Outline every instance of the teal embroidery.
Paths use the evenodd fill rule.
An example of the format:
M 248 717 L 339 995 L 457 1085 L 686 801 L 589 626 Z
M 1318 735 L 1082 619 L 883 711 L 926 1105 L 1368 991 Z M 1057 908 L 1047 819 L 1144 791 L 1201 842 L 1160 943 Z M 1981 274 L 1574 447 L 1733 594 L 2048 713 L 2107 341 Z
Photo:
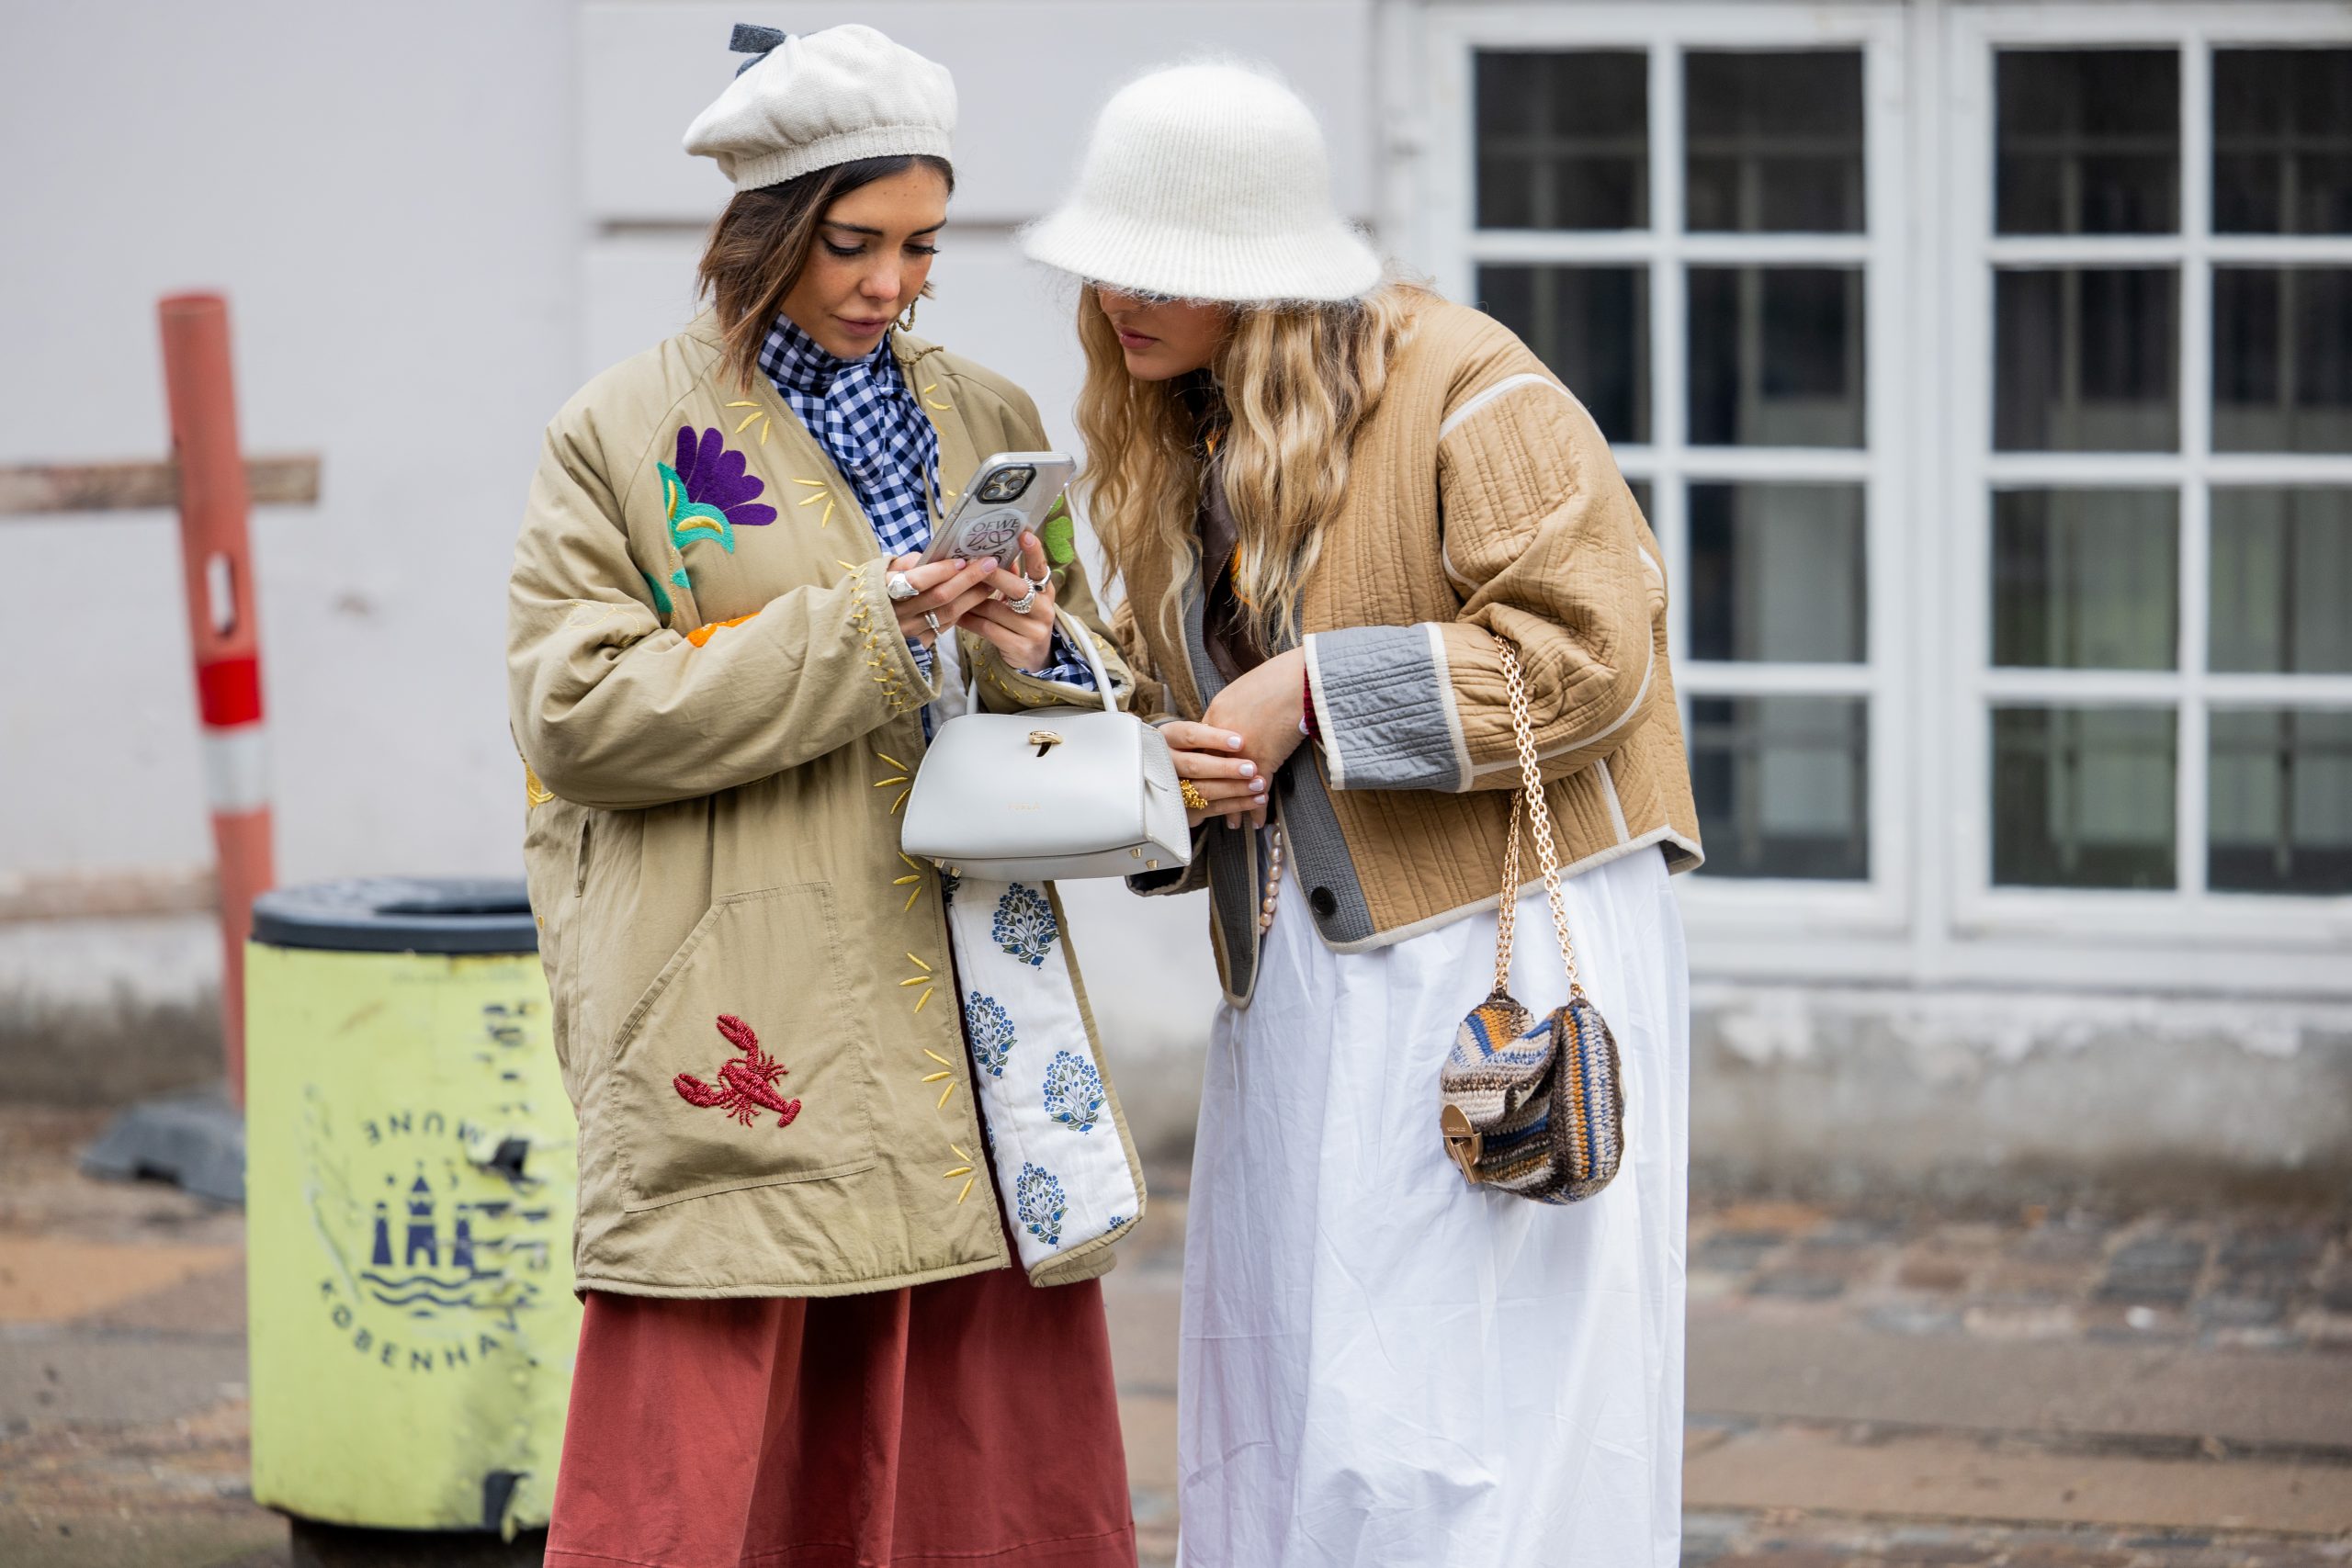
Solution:
M 674 606 L 663 585 L 650 575 L 639 572 L 652 594 L 656 609 L 661 615 L 667 616 L 673 613 Z
M 1091 1062 L 1072 1052 L 1064 1049 L 1056 1053 L 1046 1070 L 1043 1083 L 1044 1106 L 1053 1121 L 1084 1134 L 1091 1131 L 1100 1118 L 1106 1100 L 1101 1075 Z
M 1041 893 L 1020 884 L 1013 884 L 999 900 L 992 920 L 991 937 L 1005 953 L 1034 967 L 1040 967 L 1059 933 L 1051 905 Z
M 1062 1223 L 1068 1208 L 1063 1186 L 1051 1172 L 1034 1163 L 1024 1163 L 1016 1185 L 1017 1216 L 1025 1230 L 1050 1247 L 1058 1247 Z
M 993 998 L 977 993 L 967 1000 L 965 1010 L 966 1028 L 977 1066 L 993 1077 L 1001 1077 L 1012 1050 L 1017 1043 L 1016 1031 L 1005 1009 Z
M 682 589 L 688 589 L 692 586 L 687 573 L 682 566 L 671 574 L 671 582 Z
M 664 507 L 673 544 L 682 552 L 688 544 L 703 539 L 716 539 L 729 554 L 736 548 L 733 525 L 724 511 L 715 506 L 688 499 L 685 484 L 675 469 L 666 463 L 656 463 L 662 479 Z

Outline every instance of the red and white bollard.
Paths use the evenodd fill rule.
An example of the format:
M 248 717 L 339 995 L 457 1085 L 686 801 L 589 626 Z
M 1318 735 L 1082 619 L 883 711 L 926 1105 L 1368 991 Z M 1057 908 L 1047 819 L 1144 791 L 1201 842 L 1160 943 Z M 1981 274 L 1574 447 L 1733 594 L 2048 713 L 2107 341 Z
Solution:
M 221 1000 L 228 1087 L 233 1103 L 244 1101 L 243 957 L 254 897 L 275 881 L 266 747 L 249 529 L 250 499 L 244 457 L 238 437 L 226 302 L 219 295 L 195 294 L 164 298 L 159 311 L 171 427 L 177 468 L 184 577 L 203 738 L 204 763 L 215 840 L 223 958 Z

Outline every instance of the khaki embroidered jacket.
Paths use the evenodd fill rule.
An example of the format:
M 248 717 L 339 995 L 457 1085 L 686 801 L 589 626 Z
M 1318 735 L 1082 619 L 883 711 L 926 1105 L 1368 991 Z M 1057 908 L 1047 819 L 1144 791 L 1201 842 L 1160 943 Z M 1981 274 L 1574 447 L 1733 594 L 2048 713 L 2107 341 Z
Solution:
M 1354 951 L 1394 942 L 1496 903 L 1519 763 L 1496 637 L 1510 639 L 1523 666 L 1564 869 L 1571 874 L 1636 851 L 1661 850 L 1675 871 L 1698 865 L 1702 852 L 1668 653 L 1667 582 L 1658 547 L 1586 409 L 1514 335 L 1485 314 L 1430 297 L 1419 305 L 1384 393 L 1352 446 L 1347 494 L 1304 587 L 1299 619 L 1321 745 L 1305 744 L 1276 778 L 1276 801 L 1307 908 L 1281 918 L 1310 918 L 1331 947 Z M 1196 554 L 1170 610 L 1162 604 L 1177 562 L 1125 561 L 1119 630 L 1147 693 L 1144 708 L 1196 720 L 1224 684 L 1204 647 L 1202 580 Z M 1256 980 L 1260 879 L 1255 835 L 1212 823 L 1186 872 L 1130 879 L 1144 893 L 1212 888 L 1213 934 L 1228 1000 L 1245 1003 Z
M 514 559 L 507 650 L 511 722 L 530 783 L 525 852 L 564 1079 L 578 1111 L 581 1179 L 575 1255 L 581 1288 L 662 1297 L 820 1295 L 885 1290 L 1009 1264 L 977 1117 L 937 872 L 899 852 L 899 810 L 925 745 L 919 711 L 935 690 L 899 632 L 884 590 L 884 553 L 842 475 L 763 377 L 743 389 L 724 375 L 716 329 L 707 315 L 681 334 L 594 378 L 551 423 Z M 1009 382 L 933 346 L 899 336 L 893 349 L 940 434 L 942 485 L 958 486 L 986 455 L 1047 445 L 1032 400 Z M 1092 693 L 1020 673 L 975 636 L 958 634 L 986 705 L 998 711 L 1100 702 Z M 1111 1267 L 1107 1237 L 1034 1271 L 1040 1284 L 1089 1278 Z M 1062 609 L 1100 627 L 1080 568 L 1058 573 Z M 1120 1140 L 1134 1151 L 1105 1069 L 1105 1090 Z M 1115 690 L 1132 684 L 1102 637 Z

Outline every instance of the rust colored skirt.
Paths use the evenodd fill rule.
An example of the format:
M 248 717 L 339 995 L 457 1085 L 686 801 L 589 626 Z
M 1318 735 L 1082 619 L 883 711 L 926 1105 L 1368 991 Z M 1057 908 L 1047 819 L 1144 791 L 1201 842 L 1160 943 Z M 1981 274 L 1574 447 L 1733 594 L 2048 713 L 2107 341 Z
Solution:
M 953 1563 L 967 1568 L 1133 1568 L 1137 1561 L 1100 1282 L 1036 1289 L 1016 1267 L 964 1278 L 871 1294 L 818 1299 L 670 1300 L 591 1292 L 587 1297 L 546 1561 L 550 1568 L 867 1568 Z

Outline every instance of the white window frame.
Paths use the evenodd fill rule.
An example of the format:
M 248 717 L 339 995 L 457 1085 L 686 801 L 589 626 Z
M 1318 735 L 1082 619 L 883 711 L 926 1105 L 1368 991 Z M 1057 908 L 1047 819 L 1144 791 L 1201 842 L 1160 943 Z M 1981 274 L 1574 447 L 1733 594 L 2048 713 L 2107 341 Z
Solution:
M 2211 453 L 2211 271 L 2215 263 L 2352 265 L 2352 236 L 2212 235 L 2211 53 L 2212 47 L 2352 43 L 2352 17 L 2340 6 L 2307 3 L 2192 5 L 2155 1 L 2132 6 L 2015 4 L 1957 7 L 1947 13 L 1944 81 L 1952 261 L 1940 296 L 1951 300 L 1952 389 L 1945 577 L 1956 585 L 1955 651 L 1942 722 L 1925 742 L 1948 748 L 1953 793 L 1954 932 L 1962 938 L 2064 939 L 2078 950 L 2115 949 L 2098 967 L 2157 980 L 2166 963 L 2211 964 L 2220 947 L 2262 947 L 2272 964 L 2319 989 L 2346 987 L 2342 952 L 2352 920 L 2352 897 L 2211 892 L 2207 889 L 2208 705 L 2352 707 L 2352 676 L 2207 673 L 2210 493 L 2212 483 L 2352 485 L 2352 455 Z M 2000 236 L 1994 232 L 1994 53 L 2001 48 L 2134 46 L 2177 47 L 2181 63 L 2181 231 L 2164 235 Z M 1996 453 L 1991 445 L 1993 293 L 1996 267 L 2104 264 L 2178 267 L 2180 449 L 2176 453 Z M 1998 669 L 1991 663 L 1990 497 L 1995 488 L 2041 483 L 2147 486 L 2179 495 L 2177 667 L 2161 671 Z M 2176 888 L 2134 891 L 1999 886 L 1991 883 L 1991 707 L 2007 698 L 2143 707 L 2177 714 Z
M 1909 351 L 1904 238 L 1907 75 L 1904 11 L 1900 6 L 1567 3 L 1442 6 L 1389 23 L 1384 41 L 1388 59 L 1415 58 L 1420 68 L 1401 92 L 1391 71 L 1393 146 L 1428 155 L 1428 180 L 1393 179 L 1387 206 L 1392 231 L 1409 242 L 1448 298 L 1472 301 L 1480 262 L 1649 266 L 1651 442 L 1614 446 L 1623 474 L 1651 483 L 1651 516 L 1674 586 L 1688 581 L 1687 483 L 1720 480 L 1860 482 L 1864 491 L 1867 614 L 1864 660 L 1857 664 L 1770 665 L 1690 660 L 1686 613 L 1670 617 L 1670 649 L 1684 705 L 1694 696 L 1851 695 L 1867 701 L 1869 877 L 1861 880 L 1678 878 L 1685 911 L 1724 934 L 1785 935 L 1795 909 L 1810 932 L 1898 933 L 1910 919 L 1912 822 L 1905 804 L 1917 716 L 1905 701 L 1911 532 L 1895 525 L 1906 513 L 1905 360 Z M 1682 51 L 1690 49 L 1859 50 L 1863 62 L 1865 231 L 1847 235 L 1684 231 Z M 1688 445 L 1687 265 L 1856 265 L 1863 269 L 1864 446 L 1859 450 Z M 1633 231 L 1477 231 L 1475 222 L 1474 53 L 1481 49 L 1645 49 L 1648 57 L 1650 227 Z

